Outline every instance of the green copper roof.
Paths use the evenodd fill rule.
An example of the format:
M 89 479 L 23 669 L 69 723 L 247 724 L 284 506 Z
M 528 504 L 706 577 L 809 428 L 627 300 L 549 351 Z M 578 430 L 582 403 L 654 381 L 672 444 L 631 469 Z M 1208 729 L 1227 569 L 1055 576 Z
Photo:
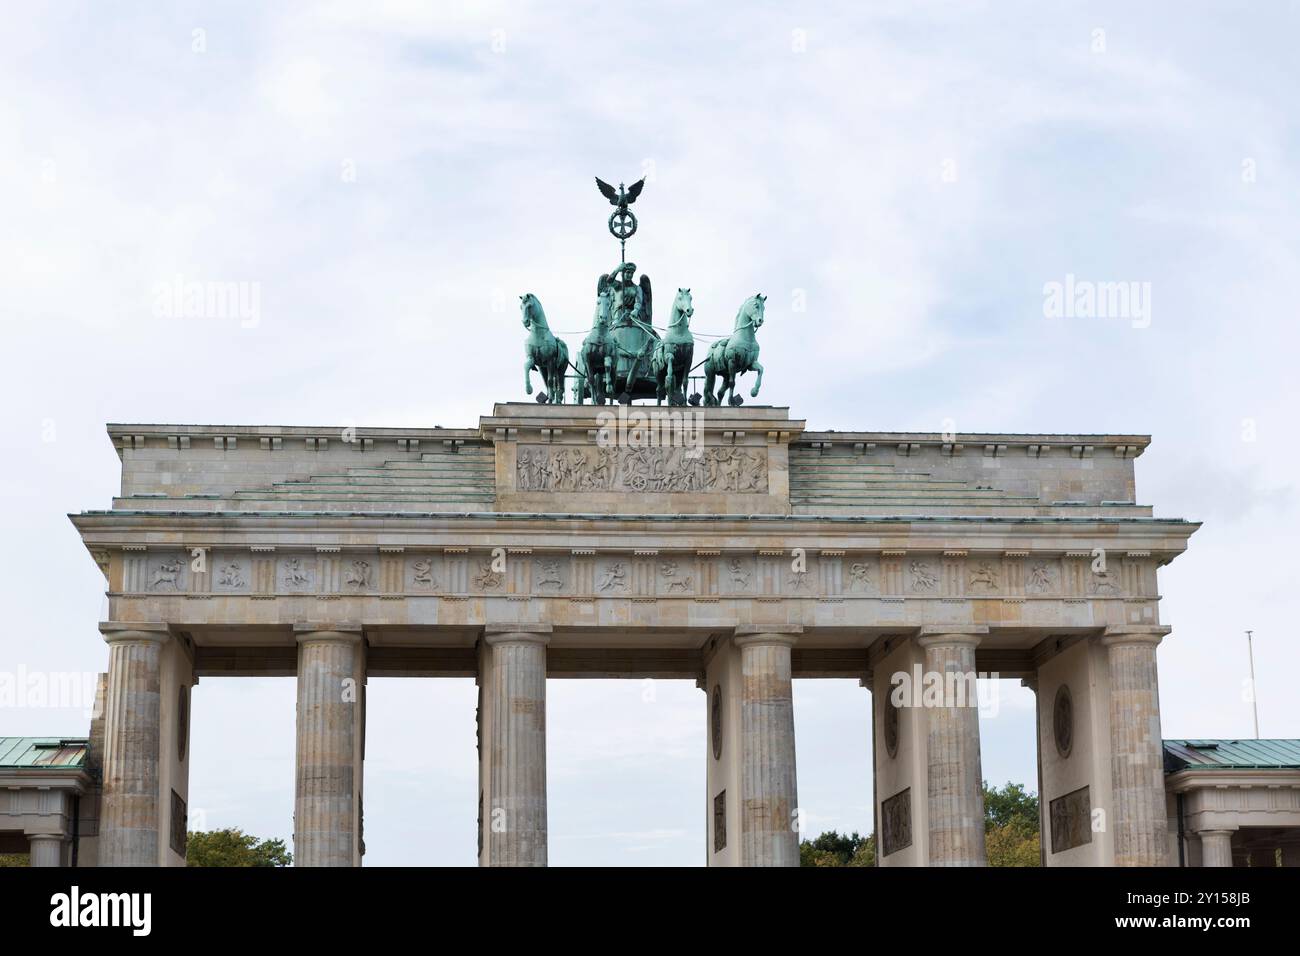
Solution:
M 1186 739 L 1188 740 L 1164 740 L 1165 765 L 1167 773 L 1187 769 L 1300 769 L 1300 739 Z
M 0 737 L 0 768 L 57 768 L 80 769 L 84 766 L 88 741 L 84 738 Z

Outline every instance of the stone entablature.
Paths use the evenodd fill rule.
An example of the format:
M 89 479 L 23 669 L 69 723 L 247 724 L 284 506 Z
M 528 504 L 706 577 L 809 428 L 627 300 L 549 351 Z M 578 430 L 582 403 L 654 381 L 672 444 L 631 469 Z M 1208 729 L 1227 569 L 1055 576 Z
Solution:
M 630 409 L 506 403 L 471 429 L 338 429 L 165 425 L 110 427 L 123 462 L 123 494 L 110 509 L 71 517 L 108 583 L 108 613 L 101 629 L 113 648 L 113 686 L 127 690 L 158 678 L 162 695 L 149 699 L 142 738 L 132 709 L 110 719 L 110 736 L 133 747 L 176 738 L 178 703 L 202 674 L 298 674 L 300 816 L 319 821 L 295 836 L 310 860 L 345 865 L 360 858 L 363 709 L 322 732 L 314 716 L 320 676 L 474 676 L 480 683 L 480 862 L 545 862 L 545 678 L 599 676 L 703 678 L 718 723 L 709 774 L 711 864 L 796 861 L 787 820 L 796 809 L 791 678 L 851 676 L 873 690 L 873 723 L 884 732 L 890 675 L 923 666 L 1025 678 L 1038 691 L 1044 810 L 1071 797 L 1079 820 L 1100 810 L 1112 819 L 1110 837 L 1060 840 L 1046 851 L 1049 864 L 1161 863 L 1163 815 L 1145 765 L 1159 760 L 1155 646 L 1169 629 L 1160 622 L 1157 570 L 1184 551 L 1196 523 L 1158 518 L 1134 500 L 1133 460 L 1147 445 L 1145 437 L 807 432 L 784 408 Z M 906 832 L 881 865 L 982 862 L 977 720 L 915 708 L 893 722 L 893 742 L 878 740 L 876 801 Z M 146 827 L 134 828 L 115 804 L 111 860 L 177 862 L 183 854 L 160 836 L 185 820 L 187 758 L 163 747 Z M 527 841 L 496 838 L 488 824 L 499 811 L 523 815 Z M 668 437 L 640 424 L 658 413 L 677 425 Z M 1068 747 L 1041 734 L 1068 725 Z M 1067 721 L 1055 707 L 1062 695 L 1072 702 Z M 318 788 L 320 766 L 335 783 Z
M 1150 508 L 1136 504 L 1132 462 L 1150 439 L 1131 435 L 950 434 L 883 432 L 809 432 L 782 407 L 687 408 L 551 406 L 505 403 L 471 429 L 336 427 L 109 425 L 123 465 L 122 495 L 113 502 L 116 509 L 150 511 L 289 512 L 569 513 L 927 515 L 1150 517 Z
M 154 545 L 99 549 L 100 560 L 108 559 L 111 594 L 125 596 L 359 596 L 413 597 L 500 594 L 597 598 L 700 596 L 872 599 L 1156 600 L 1156 560 L 1148 550 L 1113 552 L 1104 571 L 1095 569 L 1094 551 L 1051 550 L 970 552 L 919 547 L 882 549 L 722 548 L 674 549 L 615 547 L 565 549 L 500 546 L 499 552 L 463 547 L 328 545 L 301 547 L 290 545 L 240 548 L 189 544 L 181 548 Z M 204 570 L 195 571 L 198 549 Z

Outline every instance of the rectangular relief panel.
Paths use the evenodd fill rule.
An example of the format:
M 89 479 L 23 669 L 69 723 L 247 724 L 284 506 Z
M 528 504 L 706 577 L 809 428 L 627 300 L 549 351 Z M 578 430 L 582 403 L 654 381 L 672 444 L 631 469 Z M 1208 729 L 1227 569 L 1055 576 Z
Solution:
M 886 856 L 912 845 L 912 834 L 910 788 L 905 789 L 883 801 L 881 805 L 881 848 L 882 856 Z
M 1050 801 L 1051 852 L 1055 854 L 1092 842 L 1090 794 L 1089 787 L 1085 786 Z

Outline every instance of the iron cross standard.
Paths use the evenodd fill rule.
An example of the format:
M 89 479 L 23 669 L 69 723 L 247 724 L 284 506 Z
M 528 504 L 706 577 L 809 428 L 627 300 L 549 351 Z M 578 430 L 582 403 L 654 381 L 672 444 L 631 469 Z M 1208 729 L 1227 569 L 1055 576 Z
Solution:
M 615 208 L 615 212 L 609 216 L 608 227 L 611 234 L 620 241 L 620 262 L 625 261 L 625 242 L 637 231 L 637 219 L 628 207 L 637 199 L 645 184 L 644 177 L 626 190 L 621 182 L 617 189 L 597 177 L 596 182 L 599 189 Z

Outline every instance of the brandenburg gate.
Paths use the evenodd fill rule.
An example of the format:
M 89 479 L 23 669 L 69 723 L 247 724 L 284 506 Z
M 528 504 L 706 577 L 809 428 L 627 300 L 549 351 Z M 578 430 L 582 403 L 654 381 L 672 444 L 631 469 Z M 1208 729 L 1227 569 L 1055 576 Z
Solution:
M 878 861 L 881 866 L 985 864 L 978 709 L 957 692 L 977 674 L 1020 679 L 1037 693 L 1037 744 L 1044 855 L 1047 865 L 1166 865 L 1172 843 L 1163 782 L 1156 648 L 1169 629 L 1159 616 L 1158 570 L 1182 552 L 1197 523 L 1157 517 L 1135 496 L 1134 463 L 1150 441 L 1142 435 L 952 434 L 810 431 L 784 407 L 502 403 L 469 428 L 359 428 L 109 425 L 122 465 L 121 493 L 110 508 L 71 516 L 107 583 L 108 617 L 98 627 L 109 648 L 100 862 L 105 865 L 179 865 L 184 862 L 191 692 L 203 676 L 297 676 L 295 855 L 299 865 L 355 866 L 361 863 L 367 680 L 370 676 L 474 677 L 478 690 L 480 864 L 543 865 L 547 862 L 547 678 L 644 678 L 696 680 L 707 734 L 706 857 L 710 865 L 798 865 L 794 678 L 856 678 L 873 699 L 871 727 L 845 726 L 844 737 L 871 734 Z M 897 694 L 914 674 L 928 693 Z

